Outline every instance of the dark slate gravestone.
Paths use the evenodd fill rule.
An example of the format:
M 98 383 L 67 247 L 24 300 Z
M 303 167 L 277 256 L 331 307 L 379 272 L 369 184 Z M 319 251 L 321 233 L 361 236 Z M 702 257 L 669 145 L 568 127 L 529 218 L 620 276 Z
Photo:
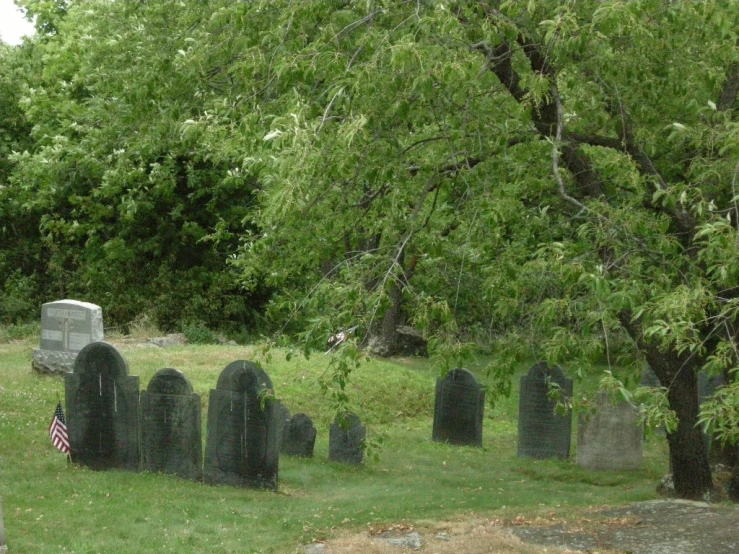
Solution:
M 710 399 L 720 387 L 725 385 L 723 375 L 709 375 L 702 371 L 697 374 L 698 399 L 700 404 Z
M 280 400 L 274 401 L 275 417 L 277 424 L 277 444 L 280 445 L 286 427 L 290 420 L 291 416 L 290 410 Z
M 67 412 L 67 425 L 72 459 L 77 463 L 101 470 L 113 468 L 139 470 L 139 377 L 128 375 L 128 364 L 118 351 L 110 344 L 103 342 L 96 342 L 88 345 L 80 351 L 75 361 L 73 372 L 65 373 L 65 388 Z
M 640 386 L 645 387 L 649 387 L 653 388 L 661 386 L 658 378 L 649 364 L 645 363 L 643 367 L 640 382 Z
M 614 405 L 606 394 L 600 393 L 596 399 L 596 412 L 591 414 L 581 413 L 578 421 L 577 464 L 589 470 L 613 470 L 615 471 L 640 469 L 642 462 L 643 429 L 639 424 L 638 409 L 625 401 Z
M 103 332 L 102 309 L 94 304 L 72 300 L 62 300 L 43 304 L 41 311 L 41 335 L 40 348 L 32 351 L 32 368 L 40 373 L 63 374 L 71 370 L 78 352 L 88 344 L 103 340 Z
M 363 460 L 364 451 L 363 447 L 366 436 L 366 428 L 362 425 L 359 417 L 352 413 L 347 413 L 343 417 L 339 417 L 330 425 L 329 444 L 329 460 L 342 463 L 356 465 L 362 464 Z
M 288 455 L 308 458 L 313 457 L 315 443 L 317 432 L 310 417 L 303 413 L 298 413 L 293 416 L 287 424 L 283 433 L 281 444 L 281 453 Z
M 220 375 L 215 389 L 210 391 L 204 471 L 204 481 L 209 484 L 220 484 L 277 490 L 279 445 L 277 441 L 277 420 L 275 402 L 262 396 L 267 391 L 272 390 L 272 383 L 268 375 L 249 361 L 240 360 L 229 364 Z
M 556 383 L 565 397 L 572 397 L 573 391 L 572 380 L 565 377 L 561 369 L 557 366 L 549 367 L 544 361 L 534 365 L 527 375 L 521 377 L 520 387 L 518 431 L 518 446 L 517 453 L 519 457 L 568 459 L 571 440 L 572 415 L 570 411 L 565 415 L 554 413 L 556 401 L 548 399 L 549 382 Z
M 434 416 L 432 435 L 432 440 L 459 445 L 482 446 L 482 436 L 484 401 L 484 392 L 472 373 L 465 369 L 453 369 L 442 379 L 437 379 Z
M 192 386 L 185 376 L 179 370 L 167 368 L 157 372 L 150 382 L 146 391 L 140 393 L 141 415 L 141 443 L 142 469 L 147 471 L 174 474 L 186 479 L 202 480 L 201 402 L 199 395 L 194 394 Z

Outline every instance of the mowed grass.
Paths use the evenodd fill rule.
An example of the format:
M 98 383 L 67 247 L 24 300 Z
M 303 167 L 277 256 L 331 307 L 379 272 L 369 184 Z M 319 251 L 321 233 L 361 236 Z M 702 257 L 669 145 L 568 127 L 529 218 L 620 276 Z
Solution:
M 85 554 L 116 552 L 137 553 L 164 552 L 192 553 L 301 552 L 300 545 L 345 532 L 360 531 L 392 524 L 486 516 L 510 519 L 555 513 L 559 517 L 574 517 L 580 509 L 595 505 L 614 505 L 655 498 L 654 486 L 667 469 L 665 440 L 654 436 L 646 441 L 643 470 L 624 472 L 587 472 L 570 461 L 537 461 L 516 458 L 517 386 L 512 396 L 485 412 L 483 448 L 457 447 L 431 442 L 434 385 L 438 370 L 428 363 L 401 364 L 378 360 L 363 364 L 352 378 L 350 392 L 360 416 L 370 428 L 370 437 L 385 436 L 379 461 L 368 460 L 363 468 L 354 468 L 328 462 L 328 426 L 333 415 L 316 382 L 329 363 L 324 354 L 288 362 L 278 353 L 262 364 L 274 382 L 276 394 L 295 413 L 302 411 L 312 416 L 318 429 L 315 459 L 280 458 L 279 493 L 200 484 L 165 475 L 116 471 L 97 472 L 67 464 L 65 456 L 53 448 L 46 432 L 59 395 L 64 398 L 63 378 L 39 376 L 31 370 L 30 356 L 35 340 L 0 345 L 0 489 L 8 546 L 13 553 L 70 552 Z M 239 346 L 192 346 L 163 349 L 120 346 L 132 374 L 139 376 L 142 391 L 157 370 L 170 366 L 184 372 L 203 401 L 204 438 L 208 396 L 224 366 L 237 359 L 259 360 L 259 349 Z

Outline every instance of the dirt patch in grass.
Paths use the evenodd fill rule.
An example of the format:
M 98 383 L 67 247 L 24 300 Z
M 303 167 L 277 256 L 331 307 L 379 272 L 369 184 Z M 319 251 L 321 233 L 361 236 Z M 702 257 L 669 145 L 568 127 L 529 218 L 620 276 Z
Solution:
M 308 548 L 301 549 L 298 553 L 321 554 L 400 554 L 407 552 L 420 552 L 438 554 L 575 554 L 576 551 L 556 546 L 544 546 L 527 544 L 507 530 L 503 521 L 497 519 L 473 520 L 432 524 L 421 524 L 412 528 L 401 525 L 383 529 L 371 529 L 364 533 L 339 536 L 314 549 Z M 387 543 L 383 538 L 399 538 L 406 537 L 415 533 L 421 534 L 421 548 L 403 547 Z
M 341 536 L 329 541 L 315 552 L 329 554 L 399 554 L 413 551 L 438 554 L 469 554 L 510 553 L 514 554 L 569 553 L 693 554 L 697 552 L 724 554 L 739 552 L 739 507 L 670 499 L 650 501 L 617 508 L 598 508 L 583 513 L 579 518 L 564 520 L 555 517 L 527 520 L 520 516 L 511 521 L 495 519 L 421 525 L 413 529 L 401 526 L 382 530 L 371 530 L 362 534 Z M 400 547 L 383 542 L 381 536 L 406 536 L 411 533 L 420 533 L 422 540 L 420 548 Z

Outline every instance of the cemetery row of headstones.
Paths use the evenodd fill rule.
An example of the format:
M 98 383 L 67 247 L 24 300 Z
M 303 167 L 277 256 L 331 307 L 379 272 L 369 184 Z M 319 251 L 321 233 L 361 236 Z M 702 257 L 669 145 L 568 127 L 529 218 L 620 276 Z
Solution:
M 552 396 L 551 391 L 558 391 L 563 398 L 572 398 L 573 382 L 565 376 L 561 368 L 541 362 L 534 365 L 527 374 L 521 377 L 520 385 L 517 457 L 567 459 L 570 453 L 572 426 L 571 410 L 561 413 L 556 412 L 557 399 Z M 640 468 L 642 458 L 642 430 L 638 425 L 638 416 L 634 407 L 624 403 L 613 405 L 605 394 L 596 399 L 596 412 L 592 414 L 582 413 L 578 423 L 577 463 L 585 468 L 595 470 L 619 470 Z M 464 369 L 455 369 L 437 381 L 432 440 L 459 445 L 482 446 L 484 391 L 472 373 Z
M 145 391 L 139 392 L 138 376 L 130 376 L 127 362 L 113 346 L 104 342 L 95 342 L 83 347 L 75 359 L 73 371 L 65 374 L 67 425 L 72 456 L 75 462 L 99 470 L 114 468 L 169 473 L 210 484 L 220 484 L 277 490 L 279 451 L 289 455 L 312 457 L 317 432 L 309 416 L 302 414 L 292 416 L 284 405 L 267 395 L 274 388 L 266 372 L 249 361 L 240 360 L 231 363 L 220 374 L 215 389 L 210 390 L 204 461 L 202 454 L 201 423 L 201 401 L 186 377 L 176 369 L 162 369 L 155 374 Z M 329 460 L 359 465 L 362 461 L 365 430 L 356 416 L 349 415 L 342 420 L 331 425 L 329 443 Z
M 298 414 L 291 419 L 286 406 L 260 397 L 261 392 L 273 388 L 267 373 L 247 361 L 231 363 L 220 375 L 216 388 L 210 392 L 205 460 L 201 461 L 200 400 L 183 374 L 173 369 L 162 369 L 140 395 L 138 377 L 129 377 L 126 362 L 114 348 L 101 342 L 103 338 L 102 309 L 97 305 L 73 300 L 63 300 L 42 305 L 40 349 L 33 351 L 33 368 L 43 372 L 68 371 L 74 363 L 75 371 L 67 374 L 67 400 L 71 443 L 77 461 L 94 468 L 116 467 L 166 472 L 206 482 L 272 488 L 277 487 L 277 452 L 300 456 L 312 456 L 316 432 L 308 415 Z M 572 380 L 566 378 L 560 368 L 538 363 L 521 380 L 518 428 L 518 456 L 537 458 L 569 458 L 572 415 L 555 413 L 556 400 L 549 397 L 552 386 L 558 388 L 565 397 L 572 397 Z M 641 460 L 641 434 L 634 411 L 627 405 L 613 406 L 604 398 L 597 400 L 598 412 L 591 418 L 582 415 L 578 427 L 577 463 L 592 469 L 613 469 L 639 467 Z M 484 390 L 468 370 L 456 369 L 437 381 L 432 439 L 460 445 L 482 446 Z M 329 458 L 347 463 L 362 463 L 365 429 L 353 414 L 330 426 Z

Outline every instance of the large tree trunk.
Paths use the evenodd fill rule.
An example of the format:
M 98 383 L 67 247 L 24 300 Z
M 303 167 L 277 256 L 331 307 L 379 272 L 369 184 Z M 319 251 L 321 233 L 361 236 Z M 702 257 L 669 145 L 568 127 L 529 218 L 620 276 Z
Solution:
M 403 306 L 402 302 L 404 291 L 415 271 L 418 260 L 417 256 L 413 256 L 407 267 L 404 267 L 405 257 L 405 250 L 401 250 L 395 262 L 404 270 L 397 274 L 388 291 L 389 304 L 380 322 L 370 331 L 369 350 L 374 354 L 385 357 L 395 355 L 404 349 L 400 341 L 398 329 L 404 322 Z M 425 352 L 425 345 L 423 351 Z
M 705 493 L 713 487 L 706 446 L 706 441 L 701 429 L 697 426 L 699 407 L 697 400 L 697 382 L 695 373 L 691 370 L 680 372 L 685 374 L 685 378 L 678 377 L 669 388 L 668 395 L 671 407 L 676 411 L 678 418 L 678 426 L 676 431 L 667 436 L 670 448 L 670 457 L 676 493 L 680 498 L 695 499 L 701 499 Z
M 655 348 L 649 348 L 646 353 L 648 361 L 663 386 L 667 388 L 670 406 L 676 413 L 678 421 L 677 429 L 667 436 L 670 454 L 670 459 L 676 495 L 681 498 L 690 499 L 703 499 L 704 495 L 713 488 L 706 441 L 701 429 L 697 426 L 699 411 L 697 369 L 696 364 L 692 359 L 660 352 Z
M 620 321 L 646 358 L 662 386 L 667 388 L 670 408 L 676 412 L 678 423 L 677 429 L 667 437 L 670 451 L 670 461 L 676 495 L 680 498 L 689 499 L 703 499 L 704 495 L 714 489 L 708 457 L 708 447 L 701 429 L 697 425 L 699 412 L 698 385 L 697 372 L 701 365 L 701 361 L 698 357 L 688 354 L 680 355 L 673 351 L 663 352 L 656 344 L 646 341 L 641 327 L 628 312 L 622 312 L 619 316 Z
M 395 354 L 398 340 L 397 328 L 401 324 L 402 316 L 402 300 L 405 281 L 406 277 L 402 272 L 393 279 L 388 292 L 389 305 L 382 318 L 381 322 L 372 329 L 369 346 L 369 350 L 374 354 L 385 357 L 391 356 Z M 397 257 L 396 262 L 400 268 L 403 268 L 405 257 L 405 252 L 402 248 Z

